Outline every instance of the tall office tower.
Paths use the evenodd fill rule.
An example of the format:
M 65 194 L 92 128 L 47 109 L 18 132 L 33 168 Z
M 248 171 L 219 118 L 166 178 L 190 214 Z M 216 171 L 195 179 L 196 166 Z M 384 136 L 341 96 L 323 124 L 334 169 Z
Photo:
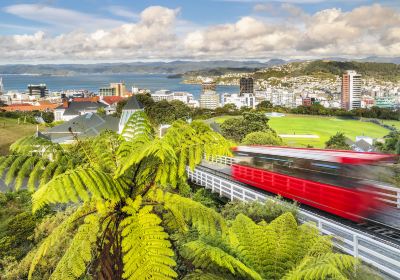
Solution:
M 241 78 L 240 81 L 240 96 L 243 96 L 244 93 L 254 93 L 254 83 L 253 78 Z
M 341 106 L 343 109 L 350 110 L 362 107 L 361 106 L 361 75 L 356 72 L 357 71 L 352 70 L 348 70 L 343 74 L 342 81 Z
M 49 92 L 48 91 L 46 84 L 32 85 L 31 83 L 29 86 L 28 84 L 28 89 L 29 95 L 34 96 L 38 97 L 36 98 L 41 98 L 47 96 Z

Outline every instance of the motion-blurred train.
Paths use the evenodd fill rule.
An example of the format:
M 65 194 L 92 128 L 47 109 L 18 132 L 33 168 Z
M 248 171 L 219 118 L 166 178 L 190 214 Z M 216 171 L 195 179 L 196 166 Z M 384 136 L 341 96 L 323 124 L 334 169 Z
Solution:
M 377 195 L 384 190 L 377 187 L 384 182 L 393 177 L 393 164 L 398 160 L 396 155 L 376 153 L 363 153 L 350 151 L 295 148 L 264 146 L 238 146 L 233 148 L 236 159 L 236 163 L 232 165 L 232 175 L 234 179 L 252 186 L 299 202 L 356 222 L 371 220 L 382 222 L 400 229 L 399 221 L 399 210 L 388 206 Z

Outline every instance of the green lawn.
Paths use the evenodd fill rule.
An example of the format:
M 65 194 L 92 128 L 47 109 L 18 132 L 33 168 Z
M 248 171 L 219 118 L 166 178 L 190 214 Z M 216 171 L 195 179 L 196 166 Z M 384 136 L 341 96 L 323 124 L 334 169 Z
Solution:
M 400 130 L 400 121 L 392 120 L 382 120 L 382 123 L 392 126 L 393 126 L 398 130 Z
M 389 130 L 373 123 L 351 120 L 342 119 L 334 117 L 313 116 L 297 115 L 287 115 L 283 117 L 271 117 L 268 124 L 279 134 L 294 134 L 298 135 L 305 134 L 319 135 L 319 139 L 301 138 L 284 138 L 285 143 L 290 146 L 305 147 L 303 146 L 311 145 L 317 148 L 323 148 L 327 139 L 338 132 L 342 132 L 349 138 L 354 141 L 356 136 L 364 135 L 376 138 L 380 138 L 388 134 Z M 223 116 L 215 119 L 216 123 L 221 123 L 227 119 L 232 118 L 229 116 Z
M 22 137 L 33 134 L 36 130 L 36 125 L 28 123 L 23 125 L 23 123 L 19 124 L 17 119 L 7 118 L 0 117 L 0 155 L 4 155 L 8 153 L 9 147 L 14 141 Z

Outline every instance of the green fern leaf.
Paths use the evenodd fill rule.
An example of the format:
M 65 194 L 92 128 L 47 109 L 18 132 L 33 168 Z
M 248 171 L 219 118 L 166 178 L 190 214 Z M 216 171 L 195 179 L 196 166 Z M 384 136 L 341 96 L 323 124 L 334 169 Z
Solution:
M 164 232 L 160 225 L 161 221 L 157 215 L 151 213 L 152 207 L 147 205 L 140 209 L 141 199 L 139 195 L 135 201 L 128 199 L 127 204 L 122 210 L 128 215 L 121 223 L 122 229 L 122 243 L 124 270 L 123 278 L 128 279 L 136 280 L 145 279 L 172 279 L 177 277 L 176 272 L 172 269 L 176 264 L 172 257 L 175 253 L 170 249 L 171 245 L 168 239 L 168 234 Z
M 83 275 L 86 270 L 86 266 L 92 258 L 92 250 L 97 240 L 97 235 L 100 228 L 100 222 L 98 214 L 93 214 L 85 217 L 84 223 L 79 227 L 77 232 L 72 240 L 70 245 L 57 265 L 50 278 L 56 280 L 60 279 L 67 280 L 74 280 Z
M 88 201 L 92 197 L 103 199 L 108 199 L 114 201 L 118 201 L 125 196 L 128 189 L 127 183 L 121 178 L 115 180 L 108 174 L 88 168 L 79 168 L 67 171 L 66 173 L 59 175 L 54 178 L 35 192 L 32 197 L 32 201 L 33 205 L 32 210 L 35 212 L 46 205 L 53 203 L 63 203 L 83 201 Z

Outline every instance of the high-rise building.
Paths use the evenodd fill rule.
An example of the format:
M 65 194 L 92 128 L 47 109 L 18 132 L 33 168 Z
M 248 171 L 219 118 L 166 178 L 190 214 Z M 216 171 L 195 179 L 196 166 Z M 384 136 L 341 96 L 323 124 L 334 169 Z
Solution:
M 208 78 L 202 82 L 202 92 L 200 96 L 200 108 L 210 109 L 214 109 L 218 107 L 219 105 L 220 98 L 218 94 L 216 92 L 216 84 L 212 79 Z
M 343 109 L 350 110 L 358 108 L 361 108 L 361 85 L 362 83 L 360 74 L 353 70 L 347 70 L 342 77 L 342 85 L 341 102 L 341 106 Z
M 0 77 L 0 94 L 4 93 L 4 87 L 2 79 L 2 77 Z
M 110 83 L 110 86 L 108 87 L 103 87 L 99 89 L 99 95 L 102 96 L 119 96 L 124 97 L 126 94 L 126 86 L 124 82 L 119 82 L 121 83 Z
M 244 93 L 254 93 L 254 83 L 253 78 L 246 78 L 244 77 L 240 79 L 240 96 L 243 96 Z
M 126 86 L 124 82 L 119 82 L 121 83 L 110 83 L 110 87 L 115 89 L 116 96 L 125 96 L 126 94 Z
M 34 96 L 38 98 L 40 98 L 44 97 L 48 95 L 48 90 L 46 84 L 42 84 L 36 85 L 30 84 L 29 83 L 28 88 L 29 95 Z

